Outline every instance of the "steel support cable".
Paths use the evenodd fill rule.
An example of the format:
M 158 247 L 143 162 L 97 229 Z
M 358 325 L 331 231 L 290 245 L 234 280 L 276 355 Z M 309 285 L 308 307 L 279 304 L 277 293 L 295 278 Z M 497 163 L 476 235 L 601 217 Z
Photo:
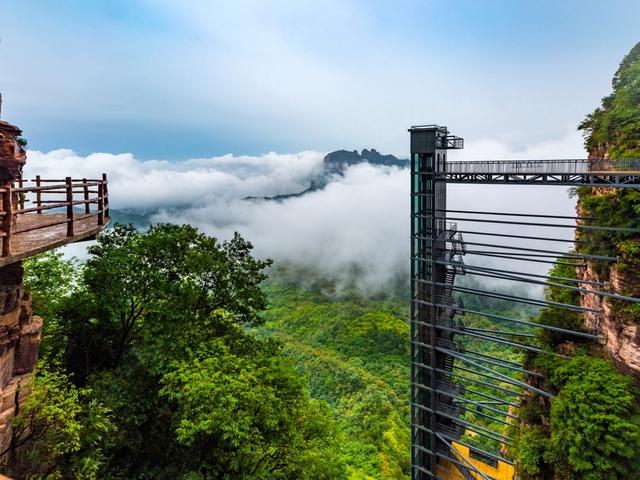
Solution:
M 520 367 L 509 366 L 499 362 L 499 361 L 482 358 L 478 358 L 473 356 L 469 357 L 479 362 L 484 362 L 499 368 L 504 368 L 508 370 L 542 378 L 542 375 L 539 374 Z
M 541 249 L 537 249 L 505 245 L 500 245 L 476 242 L 472 242 L 461 240 L 452 239 L 448 240 L 435 240 L 435 242 L 450 243 L 456 243 L 464 245 L 471 245 L 497 248 L 513 250 L 518 250 L 530 252 L 535 252 L 549 254 L 553 254 L 553 258 L 561 257 L 569 259 L 581 259 L 585 258 L 597 260 L 619 261 L 618 257 L 583 254 L 572 252 L 565 252 Z M 525 255 L 518 253 L 513 253 L 519 255 Z
M 427 454 L 434 455 L 460 465 L 465 465 L 458 460 L 457 460 L 436 450 L 435 452 L 429 450 Z M 438 436 L 441 434 L 416 423 L 412 422 L 411 426 L 424 432 Z M 493 477 L 488 477 L 480 471 L 473 465 L 470 470 L 476 471 L 484 478 L 488 480 L 498 480 Z M 423 468 L 416 465 L 413 465 L 414 468 L 418 468 L 425 473 L 432 476 L 435 475 Z M 467 444 L 465 444 L 456 439 L 454 439 L 455 442 L 467 446 Z M 478 450 L 482 451 L 474 447 L 469 447 Z M 500 443 L 498 440 L 493 439 L 491 440 L 497 441 Z M 452 438 L 448 436 L 448 434 L 447 437 Z
M 496 376 L 499 376 L 501 382 L 527 389 L 531 389 L 536 393 L 543 390 L 539 390 L 527 384 L 514 379 L 508 376 L 495 371 L 487 367 L 481 365 L 480 364 L 481 369 L 491 372 L 493 375 L 458 366 L 453 367 L 469 373 L 476 374 L 496 381 Z M 431 346 L 417 341 L 411 341 L 414 343 L 429 349 L 431 349 Z M 448 353 L 448 350 L 441 347 L 435 347 L 435 350 L 444 353 Z M 515 396 L 517 396 L 521 394 L 518 392 L 509 391 Z M 467 362 L 475 365 L 479 365 L 472 360 L 468 360 Z M 551 394 L 544 393 L 551 398 Z M 456 356 L 450 354 L 452 357 L 457 358 Z M 425 367 L 431 370 L 431 367 Z
M 540 378 L 545 378 L 541 374 L 524 369 L 522 364 L 515 364 L 515 362 L 507 362 L 502 359 L 493 358 L 488 355 L 484 355 L 465 349 L 462 352 L 468 355 L 473 355 L 472 359 L 479 356 L 480 357 L 486 357 L 484 358 L 478 358 L 478 361 L 486 361 L 487 363 L 491 363 L 489 360 L 493 362 L 497 362 L 496 366 L 507 368 L 511 367 L 514 371 L 518 371 L 522 373 L 526 373 L 532 376 Z
M 435 414 L 453 421 L 458 425 L 463 427 L 489 439 L 500 443 L 504 443 L 510 446 L 513 446 L 510 437 L 503 435 L 470 422 L 462 419 L 454 415 L 445 412 L 441 410 L 434 409 Z
M 483 405 L 481 403 L 470 400 L 445 391 L 436 389 L 436 393 L 446 396 L 455 400 L 463 400 L 468 403 L 484 408 L 504 416 L 517 420 L 518 417 L 514 415 L 489 406 Z M 431 390 L 431 388 L 425 385 L 421 384 L 414 384 L 419 387 L 427 390 Z M 505 421 L 498 418 L 490 417 L 498 421 Z M 426 407 L 420 406 L 420 408 L 428 408 Z
M 572 266 L 577 268 L 586 266 L 582 263 L 573 263 L 554 261 L 542 260 L 530 258 L 509 256 L 507 255 L 501 255 L 486 253 L 480 251 L 476 251 L 472 253 L 467 250 L 466 254 L 472 255 L 498 258 L 514 260 L 530 262 L 549 264 L 553 265 L 557 265 Z
M 410 215 L 414 218 L 421 218 L 427 220 L 434 218 L 440 220 L 451 220 L 482 223 L 495 223 L 505 225 L 524 225 L 534 227 L 541 227 L 572 228 L 578 230 L 592 230 L 610 232 L 640 233 L 640 229 L 635 228 L 608 227 L 601 225 L 570 225 L 558 223 L 546 223 L 524 222 L 518 222 L 507 220 L 493 220 L 477 218 L 443 217 L 435 215 L 423 215 L 417 213 Z
M 600 313 L 603 311 L 584 307 L 546 300 L 533 299 L 520 297 L 512 295 L 467 287 L 461 287 L 439 282 L 430 282 L 418 280 L 418 283 L 426 282 L 430 284 L 434 283 L 439 286 L 447 287 L 456 292 L 472 294 L 482 296 L 538 306 L 553 306 L 576 312 L 585 312 Z
M 514 332 L 498 330 L 486 329 L 476 328 L 474 327 L 464 326 L 464 330 L 476 332 L 481 333 L 493 333 L 503 335 L 519 336 L 523 337 L 532 338 L 536 338 L 536 334 Z
M 429 479 L 437 479 L 437 475 L 428 470 L 423 467 L 412 462 L 411 466 L 412 472 L 412 480 L 413 478 L 413 470 L 416 470 L 421 473 L 427 475 Z M 429 453 L 430 455 L 435 456 L 435 454 L 431 453 Z M 419 477 L 419 480 L 422 480 L 423 477 Z M 414 448 L 417 445 L 413 445 Z
M 512 461 L 493 453 L 486 451 L 479 447 L 466 443 L 463 441 L 453 438 L 446 434 L 442 433 L 441 435 L 446 438 L 448 438 L 457 443 L 471 449 L 476 450 L 485 455 L 495 460 L 503 462 L 510 465 L 515 465 Z
M 501 233 L 496 233 L 475 231 L 465 230 L 445 230 L 445 232 L 466 234 L 475 235 L 495 236 L 500 237 L 515 238 L 529 240 L 535 240 L 550 241 L 570 243 L 585 244 L 592 243 L 587 241 L 582 240 L 568 239 L 562 239 L 545 237 L 529 236 L 511 234 Z M 424 239 L 428 239 L 430 238 L 415 235 L 411 238 Z M 430 231 L 431 229 L 427 227 L 426 231 Z
M 540 263 L 556 265 L 563 265 L 577 267 L 581 267 L 585 264 L 576 263 L 572 263 L 553 261 L 534 259 L 530 258 L 516 257 L 509 256 L 505 254 L 501 255 L 492 254 L 488 253 L 477 252 L 471 253 L 468 250 L 465 254 L 484 256 L 501 258 L 506 259 L 511 259 L 521 261 Z M 423 262 L 427 262 L 431 263 L 432 259 L 426 259 L 419 256 L 413 256 L 412 259 Z
M 479 392 L 471 389 L 465 386 L 463 386 L 465 393 L 468 393 L 491 399 L 497 403 L 511 406 L 515 408 L 520 408 L 521 405 L 517 403 L 495 397 L 489 394 L 483 392 Z
M 524 382 L 521 382 L 499 372 L 497 372 L 488 367 L 482 365 L 468 358 L 463 355 L 441 347 L 435 347 L 436 349 L 461 361 L 472 365 L 483 370 L 491 373 L 504 381 L 531 391 L 547 398 L 553 398 L 553 395 L 545 391 L 532 386 Z
M 553 254 L 541 254 L 543 253 L 535 254 L 530 253 L 510 252 L 506 252 L 486 250 L 469 250 L 465 249 L 465 252 L 470 254 L 477 253 L 488 253 L 498 255 L 515 255 L 519 257 L 527 257 L 550 258 L 558 258 L 559 255 Z M 566 254 L 561 257 L 567 260 L 573 260 L 590 259 L 586 255 L 572 254 Z M 609 257 L 608 258 L 598 259 L 596 260 L 603 260 L 617 262 L 619 258 Z
M 492 388 L 508 395 L 518 398 L 522 395 L 522 391 L 515 391 L 508 388 L 465 375 L 454 372 L 442 371 L 445 373 L 450 373 L 452 376 L 481 385 Z M 483 372 L 479 372 L 462 366 L 455 366 L 456 370 L 485 378 L 491 380 L 497 380 L 492 376 Z M 505 383 L 512 385 L 511 383 L 500 380 L 501 383 Z M 466 391 L 471 391 L 466 387 L 464 387 Z
M 496 422 L 501 423 L 506 426 L 509 426 L 516 429 L 516 430 L 520 430 L 522 428 L 518 425 L 503 419 L 495 417 L 485 412 L 483 412 L 474 408 L 469 408 L 462 406 L 465 412 L 480 416 Z M 480 405 L 478 408 L 488 409 L 487 405 Z
M 435 434 L 438 439 L 460 456 L 469 466 L 469 468 L 479 475 L 484 480 L 497 480 L 493 477 L 488 476 L 482 472 L 454 446 L 452 441 L 451 443 L 446 439 L 436 432 Z
M 494 337 L 472 332 L 468 332 L 465 330 L 461 330 L 450 327 L 436 325 L 425 322 L 420 323 L 426 326 L 434 326 L 438 329 L 444 330 L 463 335 L 467 335 L 486 340 L 490 338 L 494 341 Z M 540 376 L 540 374 L 524 369 L 520 366 L 512 366 L 501 363 L 500 364 L 496 364 L 500 359 L 491 359 L 491 362 L 487 359 L 476 359 L 476 360 L 492 364 L 509 370 L 536 376 Z M 509 341 L 499 338 L 495 338 L 496 342 L 525 349 L 532 349 L 541 350 L 530 346 Z
M 454 333 L 473 337 L 495 343 L 500 343 L 525 350 L 543 354 L 548 354 L 564 358 L 569 358 L 567 356 L 528 345 L 506 340 L 502 338 L 484 334 L 476 333 L 444 326 L 434 325 L 436 329 L 448 331 Z
M 562 216 L 543 214 L 528 214 L 520 213 L 475 211 L 463 210 L 441 209 L 434 209 L 434 211 L 446 212 L 459 213 L 481 215 L 508 216 L 528 217 L 549 218 L 563 219 L 582 220 L 600 220 L 595 217 L 584 217 L 566 216 Z
M 539 323 L 499 316 L 492 314 L 467 309 L 455 306 L 456 310 L 466 313 L 489 317 L 501 321 L 506 321 L 518 324 L 535 327 L 566 334 L 572 334 L 578 336 L 595 340 L 599 340 L 601 337 L 589 333 L 576 331 Z M 413 299 L 412 301 L 421 304 L 430 305 L 433 303 L 417 299 Z M 435 307 L 446 308 L 451 308 L 451 305 L 446 305 L 438 303 L 434 303 Z
M 600 337 L 593 334 L 572 330 L 562 328 L 533 322 L 505 317 L 469 309 L 461 308 L 457 308 L 462 312 L 492 318 L 501 321 L 506 321 L 524 325 L 534 326 L 564 334 L 571 334 L 595 340 L 601 339 Z M 440 304 L 435 305 L 442 307 L 444 306 Z M 551 351 L 546 353 L 552 353 Z
M 583 284 L 606 287 L 606 284 L 602 282 L 574 279 L 563 277 L 551 276 L 506 270 L 497 269 L 465 264 L 463 266 L 465 270 L 474 270 L 499 273 L 504 274 L 511 274 L 523 276 L 528 276 L 538 278 L 543 278 L 552 280 L 567 281 L 572 283 Z M 459 266 L 455 262 L 435 261 L 435 263 L 453 266 Z
M 465 353 L 470 354 L 477 355 L 477 356 L 493 358 L 491 356 L 484 354 L 465 348 L 464 351 Z M 499 361 L 510 364 L 516 367 L 521 367 L 522 365 L 523 364 L 503 359 L 499 359 Z
M 498 337 L 494 337 L 489 335 L 471 332 L 464 330 L 426 322 L 420 322 L 423 326 L 435 327 L 436 329 L 443 330 L 462 335 L 465 335 L 493 342 L 520 348 L 538 353 L 547 353 L 564 357 L 563 356 L 554 352 L 549 352 L 532 346 L 511 341 Z
M 451 286 L 440 282 L 435 282 L 436 285 L 449 287 L 453 290 L 462 293 L 467 293 L 494 298 L 540 306 L 552 306 L 576 312 L 583 312 L 602 313 L 602 310 L 598 310 L 579 306 L 546 300 L 527 299 L 511 295 L 466 287 Z
M 529 222 L 522 222 L 498 220 L 461 218 L 459 217 L 451 217 L 433 216 L 417 214 L 412 214 L 412 217 L 427 219 L 436 218 L 434 219 L 448 220 L 465 221 L 483 223 L 489 223 L 517 225 L 544 227 L 569 228 L 583 230 L 610 231 L 615 232 L 636 233 L 640 233 L 640 229 L 615 227 L 584 225 L 553 224 Z
M 489 414 L 474 409 L 470 409 L 463 406 L 457 405 L 452 405 L 451 408 L 458 408 L 471 413 L 479 415 L 505 425 L 519 429 L 521 428 L 517 425 L 510 423 L 502 418 L 495 417 Z M 410 405 L 429 412 L 432 412 L 432 410 L 425 406 L 413 403 Z M 430 390 L 429 387 L 419 384 L 417 384 L 418 387 L 426 390 Z M 479 405 L 480 408 L 490 409 L 491 408 L 483 405 Z M 436 390 L 436 393 L 447 395 L 442 391 Z M 438 410 L 437 405 L 435 410 L 436 414 L 437 414 L 443 410 Z M 503 414 L 505 412 L 498 412 Z M 462 415 L 463 411 L 459 414 Z
M 448 419 L 455 423 L 456 426 L 462 427 L 475 433 L 498 443 L 503 443 L 509 446 L 514 446 L 511 438 L 483 427 L 476 424 L 440 410 L 435 410 L 435 414 Z
M 505 403 L 503 402 L 486 400 L 484 401 L 477 401 L 476 403 L 480 405 L 480 406 L 491 405 L 502 405 Z M 468 399 L 462 398 L 457 398 L 456 401 L 465 402 L 469 401 Z M 507 412 L 502 412 L 505 413 Z
M 587 289 L 581 287 L 577 287 L 551 282 L 545 282 L 528 279 L 519 278 L 515 276 L 484 273 L 469 271 L 468 273 L 472 275 L 488 277 L 491 278 L 508 280 L 559 288 L 575 291 L 587 294 L 592 294 L 597 296 L 604 297 L 635 303 L 640 303 L 640 299 L 638 298 L 620 295 L 613 293 Z
M 480 385 L 491 388 L 510 396 L 511 397 L 519 398 L 522 394 L 522 392 L 517 392 L 504 387 L 475 378 L 464 375 L 451 371 L 447 371 L 440 369 L 431 367 L 418 362 L 411 362 L 415 365 L 426 370 L 431 370 L 443 375 L 449 375 L 460 379 L 464 381 L 468 381 Z M 498 401 L 502 401 L 505 405 L 509 405 L 518 408 L 522 405 L 506 400 L 502 400 L 498 397 L 473 390 L 465 385 L 460 385 L 465 391 L 473 394 Z M 494 378 L 484 373 L 475 371 L 458 366 L 457 369 L 470 373 L 493 379 Z M 413 386 L 418 383 L 412 382 Z
M 486 387 L 488 387 L 516 398 L 519 398 L 522 394 L 522 392 L 517 392 L 504 387 L 475 378 L 470 377 L 454 372 L 449 372 L 440 368 L 434 368 L 420 362 L 411 362 L 411 364 L 419 368 L 433 371 L 442 375 L 448 375 Z M 485 373 L 479 372 L 462 367 L 455 367 L 464 372 L 470 373 L 495 380 L 492 376 Z M 467 386 L 461 385 L 465 390 L 471 393 L 495 400 L 500 400 L 500 398 L 469 389 Z M 505 399 L 505 403 L 516 408 L 521 406 Z M 412 381 L 412 385 L 416 383 Z
M 446 391 L 439 389 L 435 389 L 435 392 L 439 394 L 444 395 L 453 399 L 468 402 L 481 407 L 486 408 L 499 414 L 504 417 L 505 416 L 510 417 L 514 419 L 518 419 L 518 417 L 511 414 L 495 408 L 486 406 L 472 400 L 464 398 Z M 433 389 L 423 384 L 419 383 L 414 383 L 415 386 L 422 389 L 430 391 Z M 426 408 L 428 407 L 420 406 L 420 408 Z

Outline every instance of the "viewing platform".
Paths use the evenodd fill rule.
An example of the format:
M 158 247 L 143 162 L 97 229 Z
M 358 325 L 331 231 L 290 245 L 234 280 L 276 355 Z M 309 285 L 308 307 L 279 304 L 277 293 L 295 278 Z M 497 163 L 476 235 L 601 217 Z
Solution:
M 558 160 L 499 160 L 477 161 L 447 161 L 444 170 L 436 173 L 436 181 L 443 181 L 447 183 L 514 184 L 537 184 L 579 186 L 608 186 L 625 187 L 638 186 L 640 182 L 640 159 L 562 159 Z
M 0 268 L 33 255 L 74 242 L 91 239 L 110 222 L 108 190 L 106 173 L 99 179 L 41 179 L 39 176 L 29 182 L 21 180 L 0 187 L 0 229 L 1 247 Z

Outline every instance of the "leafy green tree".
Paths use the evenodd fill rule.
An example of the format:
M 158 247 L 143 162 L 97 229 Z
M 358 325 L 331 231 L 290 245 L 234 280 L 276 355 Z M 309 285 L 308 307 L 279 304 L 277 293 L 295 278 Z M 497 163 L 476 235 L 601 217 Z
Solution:
M 234 353 L 225 342 L 220 341 L 211 346 L 210 357 L 192 362 L 178 362 L 172 371 L 163 376 L 161 395 L 167 398 L 177 410 L 172 419 L 178 442 L 195 452 L 189 466 L 191 472 L 201 478 L 236 478 L 259 479 L 267 478 L 334 479 L 344 475 L 341 465 L 330 451 L 336 430 L 326 420 L 326 414 L 320 402 L 309 400 L 304 394 L 303 382 L 281 357 L 270 354 L 268 346 L 254 350 L 252 355 Z
M 22 403 L 18 401 L 18 410 L 11 423 L 12 429 L 12 436 L 10 444 L 4 452 L 0 452 L 0 456 L 8 455 L 10 466 L 7 473 L 17 480 L 26 479 L 56 480 L 63 478 L 90 480 L 99 478 L 98 473 L 105 461 L 104 450 L 104 442 L 114 427 L 109 410 L 97 401 L 90 399 L 91 391 L 87 389 L 78 389 L 71 383 L 66 375 L 52 370 L 41 364 L 34 379 L 28 384 L 21 387 L 28 389 L 28 395 Z
M 75 383 L 90 392 L 82 402 L 84 406 L 96 401 L 112 410 L 115 427 L 99 445 L 105 460 L 98 469 L 100 479 L 149 479 L 180 478 L 195 480 L 343 478 L 347 473 L 335 446 L 334 429 L 324 406 L 310 399 L 303 382 L 281 352 L 279 342 L 258 338 L 249 328 L 262 322 L 259 312 L 267 305 L 260 285 L 270 262 L 253 259 L 251 244 L 238 236 L 221 243 L 189 226 L 157 225 L 142 234 L 131 227 L 117 226 L 100 237 L 70 293 L 54 304 L 51 321 L 60 333 L 53 351 Z M 33 285 L 45 284 L 46 269 L 32 270 Z M 59 478 L 74 478 L 65 472 Z
M 580 124 L 579 129 L 584 131 L 586 148 L 600 156 L 605 153 L 609 154 L 611 158 L 632 157 L 640 157 L 640 81 L 640 42 L 634 46 L 621 63 L 612 80 L 613 92 L 602 99 L 601 106 L 594 111 Z
M 551 432 L 550 443 L 544 457 L 547 461 L 556 465 L 556 472 L 562 472 L 563 478 L 592 480 L 640 478 L 640 415 L 637 402 L 638 392 L 630 377 L 619 374 L 608 360 L 580 355 L 556 369 L 552 374 L 553 383 L 560 386 L 559 394 L 551 403 Z

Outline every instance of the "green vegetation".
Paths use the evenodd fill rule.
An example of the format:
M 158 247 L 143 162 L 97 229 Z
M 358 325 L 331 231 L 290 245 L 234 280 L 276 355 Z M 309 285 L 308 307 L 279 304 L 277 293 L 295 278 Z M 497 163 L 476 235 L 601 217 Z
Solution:
M 573 335 L 545 332 L 540 334 L 540 343 L 549 353 L 527 356 L 526 366 L 544 374 L 543 388 L 556 396 L 550 401 L 527 397 L 519 413 L 522 427 L 517 433 L 517 442 L 512 451 L 518 463 L 520 473 L 525 479 L 558 477 L 569 480 L 578 479 L 621 479 L 640 478 L 640 458 L 635 454 L 640 448 L 640 410 L 639 393 L 631 378 L 617 372 L 610 360 L 606 359 L 597 345 L 587 340 L 579 341 Z M 538 322 L 563 328 L 581 330 L 581 314 L 550 306 L 541 311 Z M 548 300 L 576 305 L 580 303 L 578 292 L 556 287 L 546 287 L 545 296 Z M 567 265 L 556 265 L 550 272 L 550 276 L 576 277 L 575 268 Z M 560 257 L 559 262 L 568 262 L 567 257 Z M 567 281 L 557 281 L 562 284 L 569 285 Z
M 545 387 L 557 395 L 549 402 L 542 403 L 538 400 L 532 400 L 522 408 L 520 416 L 524 423 L 513 451 L 518 462 L 519 470 L 523 478 L 549 478 L 555 476 L 568 480 L 587 479 L 592 480 L 640 478 L 640 458 L 636 455 L 640 448 L 640 405 L 638 401 L 638 391 L 630 378 L 617 372 L 609 360 L 591 355 L 580 349 L 570 360 L 541 356 L 536 363 L 537 368 L 546 375 Z
M 577 340 L 566 335 L 546 333 L 539 340 L 550 353 L 528 356 L 527 365 L 545 374 L 544 387 L 557 395 L 550 402 L 528 399 L 519 413 L 523 424 L 514 453 L 524 478 L 600 479 L 640 479 L 640 393 L 630 377 L 618 373 L 598 344 Z M 640 42 L 623 60 L 613 79 L 613 93 L 602 100 L 602 105 L 589 115 L 579 128 L 585 132 L 585 145 L 593 158 L 620 158 L 640 156 Z M 589 224 L 636 229 L 640 228 L 640 193 L 632 189 L 598 190 L 586 187 L 575 190 L 581 216 L 594 218 L 584 222 Z M 619 294 L 635 296 L 639 293 L 637 271 L 640 258 L 640 240 L 636 234 L 627 232 L 580 230 L 578 251 L 586 254 L 619 257 L 616 268 L 628 277 Z M 547 307 L 541 313 L 539 322 L 571 329 L 582 326 L 582 315 Z M 637 322 L 640 318 L 638 305 L 612 300 L 610 314 L 615 322 Z M 551 286 L 546 292 L 547 299 L 578 305 L 579 294 Z M 600 281 L 610 281 L 612 270 L 611 263 L 605 260 L 595 260 L 590 263 Z M 575 267 L 557 265 L 550 274 L 575 279 Z M 558 352 L 570 358 L 560 358 Z
M 54 253 L 27 261 L 27 285 L 35 290 L 35 306 L 46 313 L 46 334 L 31 397 L 23 404 L 15 421 L 15 444 L 23 447 L 5 470 L 17 479 L 166 479 L 335 479 L 347 476 L 343 459 L 336 450 L 341 438 L 323 402 L 309 398 L 304 379 L 297 374 L 278 341 L 258 336 L 249 329 L 262 323 L 259 313 L 267 303 L 260 286 L 268 263 L 253 259 L 250 244 L 240 237 L 220 243 L 188 226 L 159 225 L 142 234 L 131 227 L 116 226 L 89 249 L 91 256 L 83 267 L 73 266 Z
M 108 408 L 91 397 L 91 389 L 76 387 L 65 374 L 42 367 L 29 387 L 29 395 L 20 407 L 20 414 L 14 419 L 11 443 L 7 450 L 12 475 L 16 478 L 51 479 L 65 478 L 98 479 L 101 465 L 105 462 L 104 448 L 106 439 L 114 428 L 113 419 Z
M 580 187 L 577 191 L 581 212 L 583 216 L 595 219 L 586 221 L 585 225 L 596 225 L 629 229 L 640 229 L 640 193 L 637 189 L 625 188 L 595 193 L 591 187 Z M 577 238 L 585 243 L 579 245 L 580 252 L 595 255 L 620 257 L 621 261 L 618 268 L 631 269 L 640 262 L 640 240 L 636 234 L 630 232 L 594 230 L 580 230 Z M 609 262 L 596 260 L 593 264 L 594 269 L 601 279 L 605 281 L 609 279 Z
M 640 81 L 640 43 L 637 43 L 621 63 L 612 80 L 613 92 L 602 99 L 601 106 L 588 115 L 579 127 L 585 134 L 585 145 L 588 151 L 595 153 L 599 158 L 603 158 L 603 153 L 608 153 L 611 158 L 640 157 Z
M 264 315 L 266 321 L 262 333 L 285 341 L 285 351 L 294 360 L 299 372 L 307 377 L 312 396 L 326 402 L 335 418 L 342 440 L 336 446 L 347 460 L 350 479 L 405 479 L 409 473 L 409 410 L 408 399 L 409 377 L 409 338 L 407 302 L 396 299 L 373 299 L 351 292 L 339 295 L 322 279 L 307 271 L 307 281 L 312 288 L 301 289 L 296 281 L 298 274 L 292 266 L 282 266 L 273 271 L 264 288 L 271 305 Z M 316 288 L 322 284 L 326 288 Z
M 16 418 L 5 472 L 17 479 L 97 479 L 270 480 L 339 479 L 360 480 L 407 479 L 409 475 L 409 365 L 408 286 L 403 278 L 383 293 L 369 295 L 289 264 L 273 267 L 252 257 L 252 245 L 239 236 L 222 243 L 187 226 L 157 225 L 143 233 L 120 225 L 101 237 L 84 265 L 73 264 L 54 252 L 26 261 L 25 287 L 33 292 L 34 310 L 46 319 L 40 364 Z M 464 419 L 496 432 L 513 431 L 517 443 L 510 449 L 523 479 L 640 479 L 640 393 L 630 378 L 617 372 L 598 344 L 546 330 L 535 339 L 545 353 L 524 355 L 506 343 L 491 343 L 468 334 L 454 340 L 480 363 L 513 379 L 525 380 L 554 394 L 552 401 L 530 396 L 507 381 L 493 383 L 513 392 L 512 401 L 524 400 L 515 425 L 507 425 L 508 409 L 468 404 Z M 614 92 L 580 125 L 593 156 L 640 157 L 640 43 L 623 61 L 613 80 Z M 630 188 L 609 192 L 577 189 L 581 215 L 600 225 L 640 228 L 640 194 Z M 576 330 L 584 325 L 581 314 L 552 306 L 540 309 L 488 298 L 463 295 L 466 309 Z M 618 268 L 632 275 L 640 260 L 640 239 L 629 233 L 580 231 L 580 252 L 622 258 Z M 515 342 L 534 333 L 530 327 L 468 313 L 462 320 L 466 326 L 482 330 L 500 330 L 502 338 Z M 552 303 L 579 304 L 579 293 L 559 287 L 573 284 L 556 278 L 544 294 Z M 472 380 L 487 380 L 481 375 L 467 372 L 465 399 L 483 401 L 497 391 Z M 503 443 L 467 430 L 463 441 L 488 451 L 501 452 Z M 620 321 L 638 322 L 640 308 L 612 302 L 612 311 Z M 517 363 L 544 376 L 532 379 L 496 364 L 482 355 Z M 576 278 L 571 258 L 562 258 L 550 273 L 552 277 Z M 609 263 L 592 262 L 602 281 L 610 279 Z

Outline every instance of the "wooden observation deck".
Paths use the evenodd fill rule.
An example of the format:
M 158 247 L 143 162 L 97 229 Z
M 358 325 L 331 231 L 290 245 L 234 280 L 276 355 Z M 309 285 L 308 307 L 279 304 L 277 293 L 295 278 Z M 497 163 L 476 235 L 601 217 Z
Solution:
M 61 179 L 43 179 L 38 176 L 30 181 L 7 182 L 0 187 L 0 229 L 1 247 L 0 267 L 19 261 L 25 258 L 67 244 L 92 238 L 110 222 L 107 177 L 104 173 L 100 179 L 75 179 L 68 177 Z

